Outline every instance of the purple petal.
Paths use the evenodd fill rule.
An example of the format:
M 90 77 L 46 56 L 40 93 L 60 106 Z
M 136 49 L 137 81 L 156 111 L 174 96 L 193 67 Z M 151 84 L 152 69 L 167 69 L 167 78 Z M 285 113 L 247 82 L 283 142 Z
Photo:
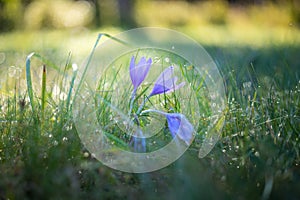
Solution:
M 179 129 L 181 123 L 181 119 L 180 115 L 168 114 L 166 116 L 168 124 L 168 127 L 173 137 L 175 137 L 177 133 L 177 132 Z
M 168 124 L 169 129 L 173 137 L 176 135 L 188 145 L 190 145 L 193 139 L 193 134 L 194 130 L 193 126 L 184 115 L 176 113 L 172 113 L 170 114 L 166 114 L 166 116 Z
M 164 85 L 161 85 L 155 84 L 153 89 L 149 96 L 149 97 L 152 96 L 157 95 L 155 94 L 160 94 L 166 92 L 166 89 Z
M 185 84 L 185 82 L 180 83 L 179 85 L 175 85 L 175 87 L 171 88 L 167 91 L 165 92 L 168 93 L 172 92 L 184 86 Z
M 150 67 L 152 63 L 152 61 L 150 57 L 148 60 L 148 62 L 145 57 L 142 57 L 137 65 L 135 65 L 135 60 L 134 56 L 132 56 L 130 64 L 130 77 L 135 90 L 137 89 L 144 80 L 146 77 L 149 71 Z
M 156 82 L 156 84 L 160 84 L 162 85 L 167 81 L 165 80 L 171 79 L 173 74 L 174 68 L 173 66 L 170 66 L 164 70 L 157 79 Z
M 185 83 L 183 82 L 178 85 L 176 85 L 176 83 L 178 79 L 178 77 L 173 77 L 174 66 L 171 66 L 169 67 L 163 71 L 157 79 L 153 88 L 152 91 L 149 96 L 153 96 L 159 94 L 165 93 L 169 93 L 174 91 L 185 85 Z

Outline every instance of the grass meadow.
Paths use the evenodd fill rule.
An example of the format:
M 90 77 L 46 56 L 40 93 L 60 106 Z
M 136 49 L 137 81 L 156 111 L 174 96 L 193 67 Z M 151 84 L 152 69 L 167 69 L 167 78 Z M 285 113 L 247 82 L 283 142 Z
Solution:
M 72 117 L 72 102 L 75 92 L 75 83 L 78 82 L 74 62 L 80 67 L 89 55 L 99 32 L 113 35 L 124 30 L 110 27 L 97 30 L 79 29 L 53 31 L 49 30 L 6 33 L 0 34 L 0 192 L 0 199 L 155 199 L 300 199 L 299 185 L 300 181 L 300 45 L 299 29 L 295 26 L 276 26 L 255 24 L 238 21 L 231 24 L 202 24 L 197 26 L 192 22 L 187 26 L 181 26 L 180 21 L 164 24 L 153 24 L 150 17 L 143 19 L 148 25 L 167 26 L 184 33 L 195 39 L 207 50 L 218 66 L 225 83 L 228 112 L 225 116 L 225 122 L 220 139 L 212 151 L 205 158 L 198 158 L 198 152 L 201 142 L 195 140 L 182 157 L 167 167 L 154 172 L 142 174 L 131 174 L 110 169 L 99 162 L 85 149 L 78 136 Z M 32 52 L 36 52 L 30 59 L 30 63 L 26 62 L 26 57 Z M 28 73 L 31 79 L 28 83 Z

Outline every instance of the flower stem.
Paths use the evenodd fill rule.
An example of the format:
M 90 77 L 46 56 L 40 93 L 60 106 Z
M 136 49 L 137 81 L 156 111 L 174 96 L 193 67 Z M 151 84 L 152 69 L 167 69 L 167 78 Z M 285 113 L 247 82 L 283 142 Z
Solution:
M 146 96 L 144 99 L 144 100 L 138 109 L 139 110 L 135 113 L 138 115 L 142 112 L 140 111 L 144 108 L 146 101 L 150 98 Z
M 136 93 L 136 89 L 134 89 L 132 93 L 130 104 L 129 113 L 128 111 L 128 116 L 130 116 L 133 108 L 133 104 L 135 99 Z
M 144 113 L 154 112 L 159 114 L 166 115 L 167 113 L 157 110 L 149 109 L 144 111 L 143 111 L 139 114 L 146 114 Z

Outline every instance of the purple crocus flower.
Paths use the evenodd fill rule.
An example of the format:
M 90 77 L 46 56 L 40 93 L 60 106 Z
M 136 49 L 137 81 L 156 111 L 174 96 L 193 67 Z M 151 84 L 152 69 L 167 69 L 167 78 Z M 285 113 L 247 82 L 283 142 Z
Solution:
M 178 85 L 176 85 L 176 83 L 178 79 L 178 77 L 174 76 L 174 66 L 170 66 L 164 70 L 157 79 L 154 86 L 152 91 L 149 96 L 149 97 L 152 96 L 159 94 L 166 93 L 174 92 L 172 91 L 176 90 L 185 85 L 185 82 L 183 82 Z
M 136 57 L 132 56 L 130 64 L 130 76 L 132 83 L 134 87 L 134 91 L 138 90 L 137 89 L 144 80 L 146 77 L 149 71 L 150 67 L 152 63 L 152 61 L 150 57 L 147 61 L 145 57 L 142 57 L 137 65 L 135 63 L 135 58 Z
M 180 139 L 184 141 L 187 145 L 190 145 L 193 139 L 193 134 L 194 130 L 193 126 L 183 114 L 177 113 L 167 113 L 165 114 L 167 121 L 169 130 L 174 138 L 176 134 L 177 134 Z
M 150 109 L 142 112 L 142 113 L 155 112 L 161 114 L 165 116 L 167 120 L 168 126 L 169 129 L 173 138 L 177 135 L 182 140 L 188 145 L 190 145 L 193 139 L 193 138 L 194 127 L 193 126 L 183 114 L 179 113 L 168 113 L 157 110 L 155 110 Z

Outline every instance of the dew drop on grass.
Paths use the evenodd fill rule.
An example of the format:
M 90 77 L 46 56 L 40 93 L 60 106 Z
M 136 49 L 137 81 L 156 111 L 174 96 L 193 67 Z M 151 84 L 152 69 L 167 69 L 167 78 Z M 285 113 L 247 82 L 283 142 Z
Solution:
M 166 63 L 169 63 L 170 62 L 170 58 L 168 57 L 167 57 L 164 59 Z
M 233 136 L 231 137 L 235 137 L 239 135 L 236 133 L 231 135 Z
M 88 152 L 84 152 L 83 155 L 83 157 L 87 158 L 88 156 L 89 158 L 89 153 Z
M 78 70 L 78 65 L 75 63 L 73 63 L 72 66 L 72 68 L 74 72 Z
M 67 137 L 63 137 L 62 141 L 63 140 L 65 142 L 69 139 Z
M 153 58 L 153 63 L 159 63 L 160 62 L 160 58 L 156 56 Z
M 248 82 L 244 82 L 243 84 L 243 88 L 250 88 L 252 83 L 250 81 Z
M 66 93 L 62 92 L 62 94 L 61 92 L 59 96 L 61 101 L 65 101 L 67 98 L 67 97 Z
M 60 94 L 60 90 L 59 86 L 55 85 L 54 86 L 52 90 L 52 95 L 55 96 L 59 95 Z
M 70 125 L 65 126 L 65 130 L 67 131 L 70 131 L 72 128 L 72 124 Z

